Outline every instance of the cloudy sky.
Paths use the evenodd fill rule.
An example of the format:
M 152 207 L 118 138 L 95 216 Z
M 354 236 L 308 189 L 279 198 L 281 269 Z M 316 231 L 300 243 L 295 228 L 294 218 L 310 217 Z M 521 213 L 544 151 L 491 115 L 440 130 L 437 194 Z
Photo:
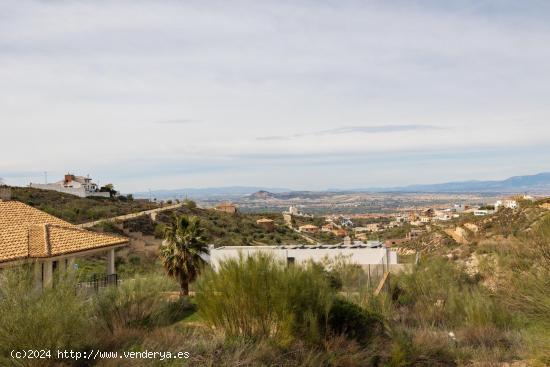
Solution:
M 112 182 L 124 192 L 152 189 L 235 185 L 281 187 L 297 189 L 350 188 L 474 179 L 491 179 L 550 170 L 550 2 L 545 0 L 379 1 L 48 1 L 0 0 L 0 175 L 7 183 L 24 185 L 31 181 L 43 181 L 43 170 L 52 181 L 67 171 L 91 175 L 102 183 Z

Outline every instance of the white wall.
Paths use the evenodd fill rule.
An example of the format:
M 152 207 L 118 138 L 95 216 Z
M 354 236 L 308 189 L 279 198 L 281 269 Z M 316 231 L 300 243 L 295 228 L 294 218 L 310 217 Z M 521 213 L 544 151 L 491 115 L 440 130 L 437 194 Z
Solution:
M 318 249 L 284 248 L 272 246 L 229 246 L 228 247 L 210 248 L 210 264 L 216 269 L 221 261 L 231 258 L 238 258 L 240 253 L 244 256 L 250 256 L 259 253 L 265 253 L 270 254 L 276 258 L 285 261 L 290 257 L 294 258 L 295 263 L 300 263 L 310 261 L 321 262 L 326 258 L 333 259 L 339 256 L 346 257 L 349 262 L 361 265 L 370 265 L 386 263 L 386 252 L 389 252 L 389 264 L 397 264 L 397 253 L 383 248 L 374 249 L 368 248 L 332 248 Z
M 80 197 L 96 196 L 103 197 L 110 197 L 110 193 L 106 192 L 87 193 L 84 187 L 80 186 L 79 188 L 69 187 L 65 187 L 62 185 L 54 183 L 50 184 L 42 184 L 30 183 L 30 187 L 39 189 L 50 190 L 56 191 L 73 195 Z

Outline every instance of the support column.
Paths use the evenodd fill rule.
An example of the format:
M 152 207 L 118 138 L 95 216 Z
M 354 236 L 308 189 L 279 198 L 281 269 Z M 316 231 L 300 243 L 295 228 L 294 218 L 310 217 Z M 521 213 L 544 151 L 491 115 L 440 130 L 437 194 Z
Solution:
M 115 248 L 108 250 L 107 257 L 107 275 L 111 275 L 116 273 L 115 264 Z
M 60 275 L 61 276 L 65 276 L 66 270 L 67 270 L 66 263 L 66 259 L 64 258 L 58 260 L 58 264 L 57 268 Z
M 43 288 L 51 288 L 53 285 L 53 261 L 48 259 L 44 261 L 43 266 Z
M 33 272 L 35 289 L 40 290 L 42 289 L 42 265 L 43 264 L 38 261 L 37 260 L 34 264 Z
M 69 273 L 74 273 L 75 269 L 74 268 L 75 262 L 75 258 L 73 257 L 69 257 L 67 260 L 67 269 Z

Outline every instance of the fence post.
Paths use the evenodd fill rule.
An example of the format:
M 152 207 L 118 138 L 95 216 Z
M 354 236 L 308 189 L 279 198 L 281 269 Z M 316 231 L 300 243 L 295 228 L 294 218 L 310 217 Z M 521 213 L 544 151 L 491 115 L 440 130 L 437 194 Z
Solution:
M 369 288 L 372 288 L 371 275 L 371 267 L 369 263 L 368 266 L 368 280 Z

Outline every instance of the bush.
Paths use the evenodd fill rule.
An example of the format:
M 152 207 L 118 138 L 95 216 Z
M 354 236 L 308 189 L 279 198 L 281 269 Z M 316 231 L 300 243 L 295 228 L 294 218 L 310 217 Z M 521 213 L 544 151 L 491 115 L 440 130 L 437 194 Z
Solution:
M 479 282 L 478 278 L 469 276 L 449 262 L 441 259 L 425 260 L 409 274 L 401 274 L 395 278 L 393 296 L 398 306 L 406 307 L 404 316 L 410 324 L 421 326 L 435 326 L 451 328 L 467 325 L 494 325 L 500 328 L 509 328 L 514 321 L 512 316 Z
M 383 319 L 379 315 L 371 314 L 359 306 L 343 299 L 336 299 L 330 310 L 328 321 L 330 331 L 336 334 L 343 334 L 347 337 L 355 340 L 362 344 L 368 344 L 374 336 L 380 335 L 383 331 Z
M 447 336 L 425 330 L 417 330 L 414 335 L 409 330 L 403 329 L 396 329 L 391 333 L 392 341 L 389 350 L 388 360 L 386 366 L 394 367 L 421 366 L 429 367 L 434 366 L 456 366 L 457 364 L 450 348 Z
M 184 206 L 188 209 L 196 209 L 197 207 L 197 205 L 195 201 L 188 199 L 187 198 L 184 202 Z
M 155 324 L 155 319 L 168 302 L 162 293 L 170 289 L 171 285 L 165 277 L 157 276 L 148 276 L 146 277 L 138 277 L 126 281 L 117 287 L 111 287 L 106 289 L 95 297 L 94 302 L 94 315 L 101 326 L 113 333 L 118 329 L 129 327 L 134 328 L 147 327 Z
M 221 263 L 217 272 L 211 271 L 205 273 L 198 279 L 196 298 L 199 313 L 206 322 L 218 330 L 222 330 L 228 336 L 240 336 L 250 338 L 272 338 L 283 344 L 298 338 L 313 342 L 319 341 L 324 333 L 326 321 L 335 293 L 329 284 L 327 277 L 319 266 L 287 266 L 264 253 L 254 256 L 228 260 Z
M 164 237 L 165 229 L 165 225 L 160 223 L 159 223 L 155 225 L 154 232 L 153 234 L 155 238 L 160 239 L 161 239 Z
M 125 235 L 124 231 L 117 226 L 114 222 L 110 221 L 101 221 L 98 226 L 100 227 L 103 232 L 112 233 L 120 235 Z
M 48 350 L 67 349 L 78 350 L 84 347 L 89 339 L 89 331 L 92 326 L 90 319 L 90 306 L 82 301 L 75 292 L 74 283 L 71 279 L 58 279 L 54 288 L 42 291 L 34 288 L 32 272 L 22 269 L 4 270 L 0 276 L 0 365 L 4 366 L 14 364 L 13 360 L 3 358 L 10 355 L 10 350 Z

